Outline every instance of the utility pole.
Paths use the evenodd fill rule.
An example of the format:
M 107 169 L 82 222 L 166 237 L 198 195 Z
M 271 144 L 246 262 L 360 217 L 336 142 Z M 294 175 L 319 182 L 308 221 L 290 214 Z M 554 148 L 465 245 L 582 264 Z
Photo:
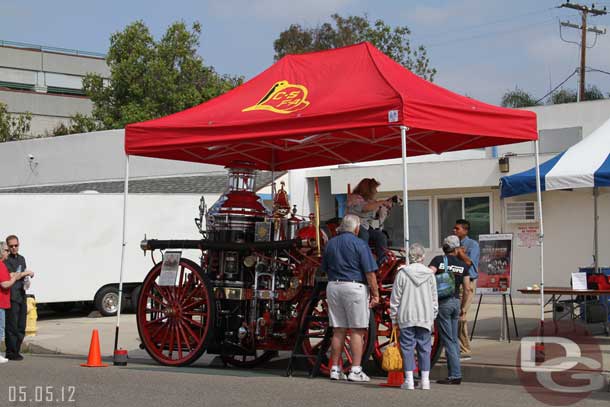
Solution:
M 606 30 L 601 30 L 596 27 L 587 28 L 587 18 L 590 13 L 593 16 L 598 16 L 607 14 L 606 7 L 602 9 L 596 9 L 593 3 L 590 8 L 589 6 L 572 3 L 568 0 L 559 7 L 564 8 L 571 8 L 579 11 L 581 15 L 581 26 L 567 22 L 560 22 L 560 26 L 579 29 L 581 30 L 580 49 L 579 87 L 578 96 L 578 102 L 585 100 L 585 83 L 586 61 L 587 37 L 587 32 L 591 32 L 597 35 L 606 34 Z

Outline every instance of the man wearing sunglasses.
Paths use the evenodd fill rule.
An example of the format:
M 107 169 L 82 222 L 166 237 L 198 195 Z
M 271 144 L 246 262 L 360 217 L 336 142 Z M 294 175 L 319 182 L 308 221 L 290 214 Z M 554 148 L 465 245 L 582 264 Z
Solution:
M 19 273 L 20 279 L 14 283 L 11 289 L 10 296 L 11 308 L 6 311 L 6 330 L 5 334 L 6 350 L 6 358 L 10 360 L 22 360 L 23 356 L 20 353 L 21 345 L 25 335 L 27 307 L 25 289 L 26 289 L 24 279 L 27 276 L 33 276 L 33 273 L 26 270 L 26 262 L 24 257 L 19 254 L 19 239 L 14 235 L 10 235 L 6 239 L 9 251 L 8 257 L 4 262 L 10 273 Z

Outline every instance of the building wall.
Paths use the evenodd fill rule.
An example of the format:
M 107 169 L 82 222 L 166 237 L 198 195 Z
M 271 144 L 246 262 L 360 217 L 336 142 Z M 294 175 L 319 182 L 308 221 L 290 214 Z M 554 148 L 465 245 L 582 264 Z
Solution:
M 580 127 L 582 128 L 582 138 L 586 137 L 610 118 L 610 99 L 589 101 L 577 103 L 571 103 L 556 105 L 530 107 L 523 109 L 535 112 L 537 116 L 538 130 L 549 130 Z M 507 153 L 526 154 L 531 154 L 535 151 L 530 143 L 519 143 L 515 144 L 507 145 L 497 147 L 498 155 L 501 156 Z
M 0 189 L 8 188 L 109 180 L 121 180 L 125 176 L 124 129 L 97 132 L 2 143 L 0 150 L 0 164 L 3 174 L 0 178 Z M 225 173 L 223 167 L 219 166 L 142 157 L 130 157 L 130 179 L 137 178 L 188 175 L 216 172 Z M 35 158 L 30 161 L 30 154 Z
M 8 112 L 15 114 L 22 114 L 29 111 L 32 115 L 31 128 L 29 135 L 33 137 L 45 135 L 61 123 L 68 123 L 70 117 L 77 113 L 90 114 L 93 106 L 90 100 L 83 95 L 82 80 L 87 73 L 97 73 L 106 79 L 111 74 L 103 56 L 79 55 L 77 50 L 65 50 L 65 52 L 50 52 L 37 45 L 31 48 L 4 46 L 0 40 L 0 101 L 8 105 Z

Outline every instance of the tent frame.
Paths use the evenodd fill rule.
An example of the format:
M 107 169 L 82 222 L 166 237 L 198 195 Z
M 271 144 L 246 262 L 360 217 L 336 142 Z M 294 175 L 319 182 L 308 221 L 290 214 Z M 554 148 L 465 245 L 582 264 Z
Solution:
M 123 292 L 123 280 L 125 264 L 126 238 L 127 207 L 128 197 L 129 171 L 129 155 L 125 155 L 125 162 L 124 190 L 123 199 L 122 239 L 119 287 L 118 293 L 119 297 L 115 332 L 114 351 L 118 350 L 121 311 Z M 400 126 L 401 144 L 403 188 L 403 219 L 404 237 L 403 248 L 408 254 L 409 242 L 408 196 L 407 169 L 407 135 L 408 127 L 404 126 Z M 275 176 L 275 154 L 272 153 L 272 192 L 275 192 L 274 184 Z M 407 264 L 408 264 L 408 256 L 405 256 Z

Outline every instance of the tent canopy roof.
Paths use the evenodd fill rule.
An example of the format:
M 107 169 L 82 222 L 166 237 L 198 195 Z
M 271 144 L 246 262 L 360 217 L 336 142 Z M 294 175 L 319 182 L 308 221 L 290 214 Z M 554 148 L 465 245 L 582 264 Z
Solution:
M 158 119 L 127 125 L 125 146 L 126 154 L 225 165 L 237 160 L 253 162 L 259 169 L 281 170 L 395 158 L 401 156 L 400 126 L 408 126 L 407 149 L 410 156 L 485 147 L 537 139 L 536 115 L 532 112 L 496 107 L 456 94 L 418 77 L 385 55 L 368 42 L 352 46 L 314 53 L 286 56 L 256 77 L 229 92 L 198 106 Z
M 564 152 L 540 165 L 541 190 L 553 190 L 590 187 L 610 186 L 610 118 L 591 134 Z M 501 178 L 501 194 L 503 198 L 513 196 L 536 192 L 536 180 L 535 167 L 524 172 Z

